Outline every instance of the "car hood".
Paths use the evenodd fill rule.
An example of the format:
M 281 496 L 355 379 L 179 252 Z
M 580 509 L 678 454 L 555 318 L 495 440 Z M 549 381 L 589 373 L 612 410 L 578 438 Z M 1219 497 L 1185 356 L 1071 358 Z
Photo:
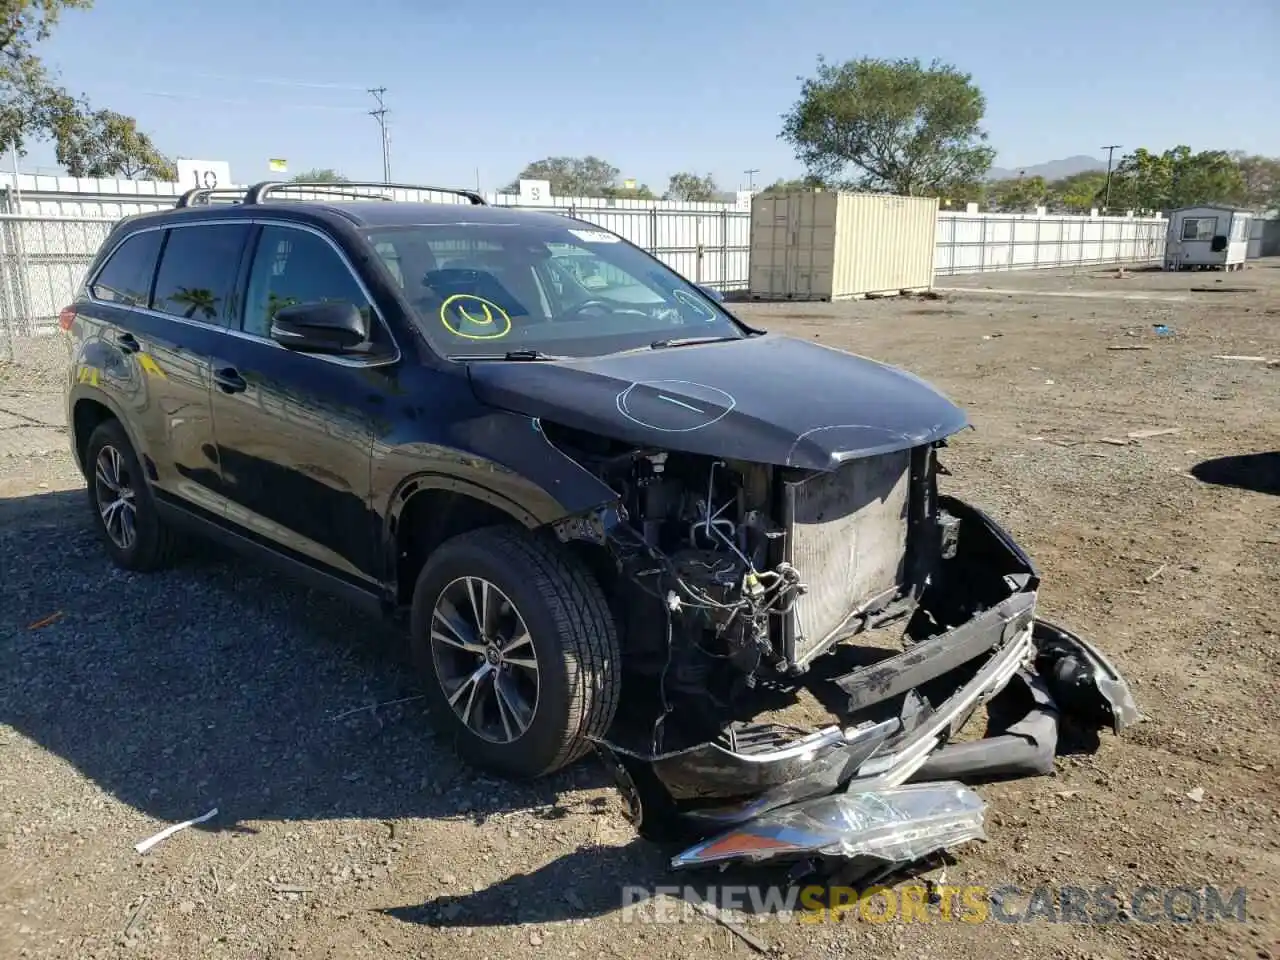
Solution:
M 472 362 L 468 375 L 480 401 L 511 411 L 642 446 L 807 469 L 833 470 L 843 461 L 891 452 L 942 439 L 967 426 L 966 414 L 933 387 L 909 373 L 871 360 L 810 342 L 777 335 L 764 335 L 741 340 L 663 348 L 597 357 L 544 361 Z

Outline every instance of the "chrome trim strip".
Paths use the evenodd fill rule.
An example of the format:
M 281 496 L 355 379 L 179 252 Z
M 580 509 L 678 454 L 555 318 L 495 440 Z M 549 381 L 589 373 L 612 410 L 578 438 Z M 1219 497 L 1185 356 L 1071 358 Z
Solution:
M 389 338 L 394 351 L 392 356 L 368 360 L 357 358 L 293 351 L 288 352 L 344 367 L 364 369 L 393 365 L 402 359 L 403 353 L 394 332 L 379 309 L 373 296 L 342 249 L 323 231 L 309 225 L 272 217 L 250 218 L 238 217 L 194 220 L 178 223 L 168 223 L 142 227 L 128 232 L 113 246 L 93 275 L 85 280 L 82 287 L 85 296 L 93 303 L 131 311 L 265 345 L 282 350 L 289 350 L 274 340 L 224 326 L 187 318 L 178 317 L 146 307 L 141 307 L 100 300 L 92 295 L 92 286 L 113 255 L 131 237 L 144 233 L 189 227 L 244 223 L 259 226 L 271 226 L 308 232 L 323 239 L 340 259 L 368 302 L 375 318 Z

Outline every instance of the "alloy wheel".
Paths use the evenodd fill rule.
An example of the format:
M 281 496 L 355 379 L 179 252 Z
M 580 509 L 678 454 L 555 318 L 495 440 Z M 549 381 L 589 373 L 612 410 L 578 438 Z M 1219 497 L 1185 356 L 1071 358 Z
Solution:
M 526 733 L 536 713 L 540 688 L 539 667 L 535 648 L 524 620 L 511 600 L 495 585 L 480 577 L 461 577 L 446 585 L 435 602 L 430 625 L 430 644 L 436 676 L 453 711 L 473 734 L 492 743 L 512 743 Z
M 108 444 L 101 448 L 96 459 L 94 475 L 95 497 L 104 526 L 109 537 L 116 546 L 123 550 L 130 550 L 137 539 L 136 514 L 136 493 L 128 466 L 121 453 L 115 446 Z

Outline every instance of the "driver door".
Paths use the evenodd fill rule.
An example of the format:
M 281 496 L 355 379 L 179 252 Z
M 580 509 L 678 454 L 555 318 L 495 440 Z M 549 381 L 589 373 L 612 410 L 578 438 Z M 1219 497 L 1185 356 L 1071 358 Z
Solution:
M 398 351 L 364 288 L 335 243 L 315 229 L 281 224 L 261 226 L 247 276 L 245 302 L 238 331 L 226 337 L 212 363 L 212 408 L 215 436 L 229 518 L 255 538 L 313 565 L 325 567 L 360 585 L 373 585 L 378 572 L 379 523 L 369 505 L 373 439 L 387 429 L 385 416 L 396 388 Z M 270 337 L 271 318 L 283 306 L 322 301 L 348 301 L 364 312 L 377 350 L 368 358 L 308 354 L 284 348 Z

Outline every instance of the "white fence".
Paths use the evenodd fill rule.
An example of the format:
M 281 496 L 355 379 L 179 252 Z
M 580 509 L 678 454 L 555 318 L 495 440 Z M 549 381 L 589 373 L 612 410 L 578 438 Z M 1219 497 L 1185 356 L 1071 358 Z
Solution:
M 1155 262 L 1163 259 L 1168 221 L 1163 218 L 1112 217 L 1088 217 L 1057 215 L 1026 215 L 940 212 L 938 219 L 935 275 L 947 275 L 991 271 L 1031 269 L 1119 263 Z
M 101 180 L 23 175 L 0 177 L 0 360 L 6 357 L 6 340 L 50 330 L 61 308 L 71 299 L 93 255 L 113 224 L 123 216 L 171 208 L 181 192 L 178 184 L 152 181 Z M 1162 260 L 1167 221 L 1162 219 L 1008 215 L 940 212 L 936 241 L 936 272 L 941 275 L 973 272 Z M 523 208 L 572 215 L 614 231 L 654 254 L 690 280 L 725 291 L 744 291 L 748 286 L 750 213 L 731 204 L 558 197 L 547 205 Z M 488 203 L 504 206 L 520 205 L 520 197 L 488 193 Z

